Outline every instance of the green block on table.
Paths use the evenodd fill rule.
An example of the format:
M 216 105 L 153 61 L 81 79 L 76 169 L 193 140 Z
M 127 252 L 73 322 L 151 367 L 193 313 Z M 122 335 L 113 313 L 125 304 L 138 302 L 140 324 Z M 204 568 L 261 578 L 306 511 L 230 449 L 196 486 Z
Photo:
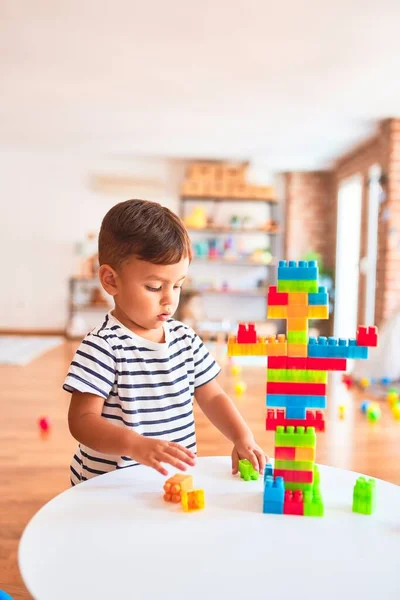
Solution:
M 279 460 L 275 460 L 275 468 L 280 470 L 284 469 L 285 470 L 289 470 L 312 471 L 314 467 L 314 461 L 305 461 L 287 460 L 283 460 L 277 459 Z
M 352 511 L 361 514 L 370 515 L 376 510 L 376 481 L 371 478 L 367 481 L 364 477 L 359 477 L 356 482 L 353 492 L 353 500 Z
M 297 292 L 318 293 L 318 280 L 278 280 L 277 285 L 277 292 Z
M 259 474 L 260 473 L 256 470 L 254 468 L 250 461 L 247 459 L 243 459 L 239 460 L 239 471 L 241 478 L 245 480 L 246 481 L 254 480 L 258 480 Z
M 275 447 L 310 447 L 314 448 L 316 445 L 316 439 L 315 428 L 311 427 L 306 428 L 301 426 L 296 427 L 292 426 L 278 426 L 276 430 L 275 439 Z
M 308 516 L 321 517 L 324 515 L 324 507 L 322 497 L 318 483 L 314 483 L 312 489 L 304 492 L 304 516 Z
M 308 342 L 308 332 L 306 331 L 288 331 L 287 334 L 287 342 L 290 343 L 307 344 Z

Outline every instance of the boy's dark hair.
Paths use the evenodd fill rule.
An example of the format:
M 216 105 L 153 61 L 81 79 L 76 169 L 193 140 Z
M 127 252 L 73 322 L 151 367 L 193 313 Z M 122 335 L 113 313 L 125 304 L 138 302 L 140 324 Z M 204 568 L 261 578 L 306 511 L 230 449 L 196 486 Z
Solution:
M 192 250 L 189 236 L 180 218 L 167 208 L 155 202 L 136 199 L 132 199 L 117 204 L 110 209 L 103 219 L 98 239 L 99 265 L 107 264 L 116 269 L 120 267 L 124 261 L 132 256 L 156 264 L 175 264 L 185 257 L 192 259 Z

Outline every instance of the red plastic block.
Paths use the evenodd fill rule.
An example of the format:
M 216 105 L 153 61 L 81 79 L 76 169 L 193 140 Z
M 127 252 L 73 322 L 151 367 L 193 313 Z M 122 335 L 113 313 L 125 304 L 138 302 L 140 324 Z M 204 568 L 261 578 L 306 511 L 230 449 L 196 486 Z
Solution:
M 323 413 L 320 411 L 316 411 L 306 410 L 306 419 L 287 419 L 285 416 L 285 409 L 267 409 L 266 430 L 270 430 L 275 431 L 278 426 L 295 426 L 314 427 L 316 431 L 323 432 L 325 431 L 325 422 Z
M 266 392 L 268 394 L 289 394 L 314 396 L 317 395 L 325 396 L 327 393 L 327 388 L 326 384 L 316 383 L 303 383 L 281 382 L 268 382 Z
M 285 369 L 290 368 L 286 365 L 288 365 L 288 357 L 284 356 L 268 356 L 267 359 L 267 368 L 270 369 Z
M 288 305 L 288 293 L 281 292 L 277 292 L 277 286 L 270 286 L 268 292 L 267 301 L 268 305 L 275 306 L 283 306 Z
M 278 460 L 295 460 L 296 450 L 296 448 L 292 447 L 276 447 L 275 450 L 275 459 Z
M 307 360 L 309 360 L 305 357 L 288 357 L 287 365 L 287 369 L 307 369 Z
M 284 477 L 285 482 L 298 483 L 313 483 L 313 471 L 298 471 L 282 469 L 274 469 L 274 477 Z
M 250 323 L 246 324 L 242 323 L 238 325 L 237 339 L 237 343 L 257 343 L 257 335 L 254 323 Z
M 286 490 L 284 500 L 284 514 L 304 516 L 304 506 L 303 491 L 299 490 L 293 492 L 289 490 Z
M 357 331 L 357 335 L 356 338 L 358 346 L 371 347 L 376 347 L 378 343 L 378 336 L 377 327 L 375 326 L 368 327 L 364 326 L 360 326 Z
M 338 371 L 345 371 L 347 368 L 347 359 L 335 358 L 324 358 L 315 357 L 311 358 L 307 358 L 307 364 L 306 368 L 310 370 L 315 370 Z

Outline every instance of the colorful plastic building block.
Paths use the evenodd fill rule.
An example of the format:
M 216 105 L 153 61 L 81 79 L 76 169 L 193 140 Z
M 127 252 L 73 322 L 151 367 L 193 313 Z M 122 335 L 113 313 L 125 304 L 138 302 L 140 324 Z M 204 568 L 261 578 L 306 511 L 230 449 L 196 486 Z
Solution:
M 181 500 L 181 495 L 183 491 L 189 490 L 193 488 L 193 479 L 191 475 L 176 474 L 168 479 L 165 483 L 163 488 L 164 492 L 164 500 L 170 502 L 179 503 Z
M 315 461 L 316 432 L 325 431 L 325 422 L 323 414 L 319 409 L 326 408 L 327 378 L 328 371 L 347 371 L 347 359 L 364 359 L 368 357 L 368 348 L 377 345 L 378 337 L 376 327 L 359 327 L 355 339 L 329 337 L 309 338 L 308 327 L 309 319 L 327 319 L 329 315 L 329 300 L 326 288 L 318 285 L 318 264 L 314 261 L 281 261 L 278 266 L 278 275 L 276 285 L 270 287 L 268 293 L 268 317 L 287 320 L 287 338 L 283 335 L 265 338 L 258 337 L 252 324 L 241 326 L 238 336 L 230 336 L 228 343 L 229 356 L 244 355 L 267 356 L 267 368 L 266 401 L 267 405 L 266 430 L 275 430 L 275 470 L 270 466 L 264 471 L 264 480 L 267 484 L 264 490 L 264 512 L 299 514 L 307 516 L 323 516 L 324 508 L 319 487 L 319 473 Z M 280 488 L 277 501 L 277 488 L 273 476 L 282 482 L 286 497 Z M 371 419 L 377 417 L 370 409 Z
M 254 480 L 258 480 L 259 474 L 259 472 L 255 469 L 254 468 L 251 462 L 247 459 L 240 459 L 238 465 L 241 478 L 245 480 L 246 481 Z
M 257 335 L 254 323 L 245 324 L 241 323 L 238 327 L 237 338 L 237 343 L 243 344 L 246 343 L 255 344 L 257 341 Z
M 205 494 L 203 489 L 194 489 L 187 491 L 182 491 L 181 496 L 181 501 L 182 507 L 185 512 L 192 512 L 198 510 L 204 509 L 205 505 Z
M 378 343 L 378 339 L 377 328 L 374 326 L 370 327 L 360 326 L 357 331 L 357 335 L 356 340 L 358 346 L 376 347 Z
M 283 514 L 284 510 L 284 496 L 285 490 L 284 485 L 284 481 L 282 477 L 278 477 L 274 480 L 271 476 L 266 476 L 264 485 L 263 506 L 263 512 L 271 514 Z
M 313 427 L 316 431 L 323 432 L 325 431 L 325 421 L 323 413 L 320 411 L 315 411 L 307 410 L 305 420 L 291 420 L 286 418 L 284 409 L 273 410 L 275 409 L 267 409 L 266 426 L 266 430 L 276 431 L 277 427 L 281 426 L 285 427 L 290 426 L 296 427 L 297 426 Z
M 284 514 L 291 515 L 297 515 L 304 516 L 304 507 L 303 492 L 300 490 L 294 491 L 294 492 L 290 490 L 286 490 L 284 498 Z
M 376 481 L 371 478 L 367 480 L 363 477 L 359 477 L 356 482 L 353 492 L 353 498 L 352 511 L 361 514 L 372 515 L 376 508 Z

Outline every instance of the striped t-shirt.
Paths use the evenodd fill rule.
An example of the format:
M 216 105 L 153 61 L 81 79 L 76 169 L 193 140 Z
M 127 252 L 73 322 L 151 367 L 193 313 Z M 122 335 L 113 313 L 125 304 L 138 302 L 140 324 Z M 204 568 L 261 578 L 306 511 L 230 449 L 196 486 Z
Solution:
M 189 327 L 178 321 L 171 319 L 164 323 L 165 342 L 157 343 L 138 336 L 117 320 L 110 312 L 106 316 L 103 324 L 86 335 L 75 354 L 62 388 L 69 392 L 77 391 L 92 393 L 104 398 L 102 416 L 117 426 L 130 428 L 140 435 L 178 442 L 196 453 L 196 441 L 193 408 L 193 398 L 195 389 L 207 383 L 218 375 L 220 368 L 211 356 L 197 334 Z M 127 456 L 117 456 L 100 453 L 80 443 L 70 465 L 72 485 L 110 471 L 139 464 Z

